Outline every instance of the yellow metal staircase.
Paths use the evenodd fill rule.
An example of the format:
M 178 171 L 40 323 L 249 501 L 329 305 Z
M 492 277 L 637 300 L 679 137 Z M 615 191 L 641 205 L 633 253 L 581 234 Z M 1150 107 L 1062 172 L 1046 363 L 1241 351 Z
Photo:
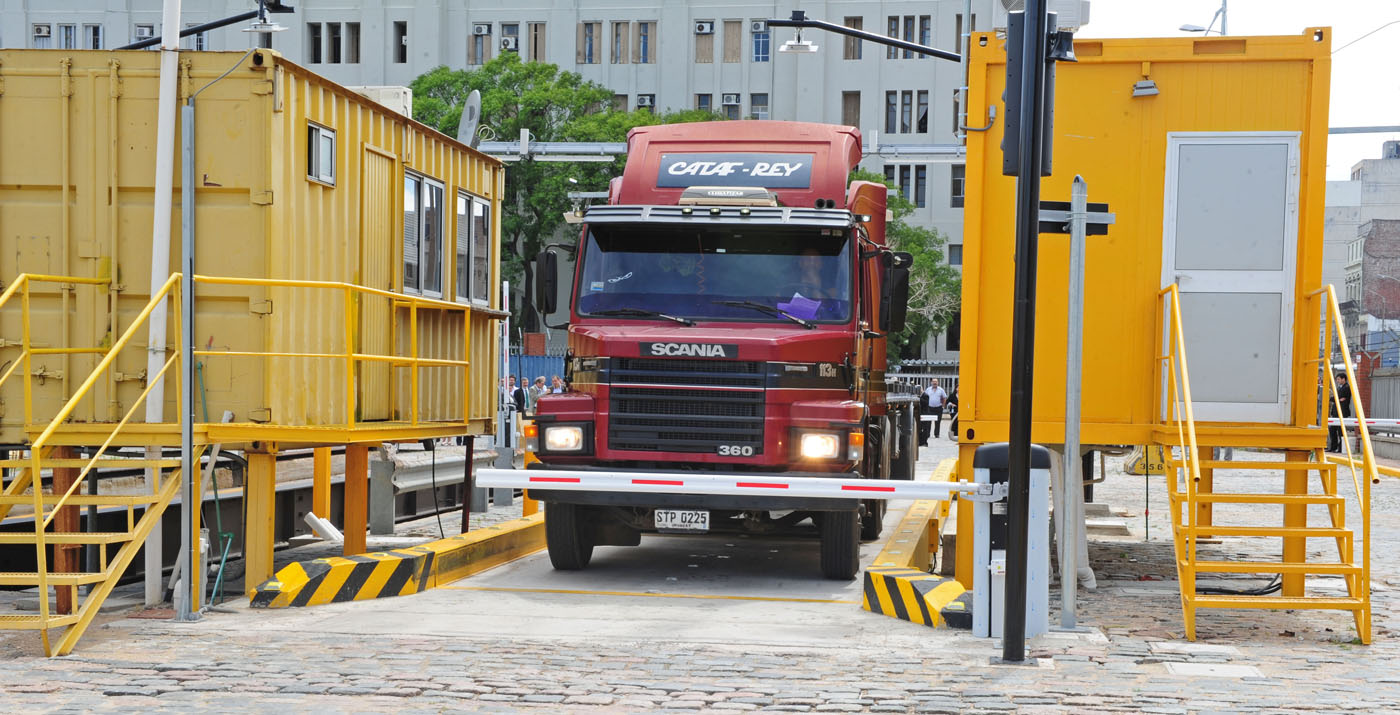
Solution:
M 1164 314 L 1171 317 L 1167 330 L 1168 349 L 1163 357 L 1169 393 L 1167 421 L 1175 438 L 1161 440 L 1168 451 L 1166 477 L 1186 637 L 1195 640 L 1197 609 L 1324 609 L 1352 611 L 1360 641 L 1369 644 L 1372 638 L 1370 588 L 1370 486 L 1378 477 L 1360 401 L 1354 402 L 1359 423 L 1361 459 L 1350 462 L 1355 511 L 1360 517 L 1360 537 L 1347 523 L 1348 495 L 1339 490 L 1338 465 L 1329 461 L 1321 448 L 1286 449 L 1282 460 L 1217 461 L 1210 458 L 1212 447 L 1201 445 L 1200 436 L 1207 434 L 1212 445 L 1250 449 L 1248 429 L 1215 430 L 1194 420 L 1176 285 L 1162 291 Z M 1277 559 L 1202 559 L 1201 546 L 1241 538 L 1281 540 Z M 1276 582 L 1267 588 L 1225 593 L 1219 588 L 1204 588 L 1197 582 L 1200 574 L 1275 574 Z M 1341 318 L 1331 286 L 1313 295 L 1322 300 L 1327 320 L 1323 345 L 1330 346 L 1333 326 L 1340 332 Z M 1309 576 L 1340 576 L 1345 586 L 1345 596 L 1309 593 Z M 1336 560 L 1309 561 L 1308 543 L 1316 538 L 1335 541 Z M 1231 490 L 1230 480 L 1258 485 L 1258 476 L 1279 476 L 1265 491 Z M 1268 525 L 1257 507 L 1282 507 L 1282 524 Z M 1216 505 L 1231 505 L 1230 513 L 1238 523 L 1219 523 Z M 1324 371 L 1331 363 L 1331 348 L 1323 348 L 1320 357 L 1303 363 L 1320 363 Z M 1314 445 L 1324 439 L 1325 429 L 1319 424 L 1306 431 Z M 1344 338 L 1339 341 L 1349 379 L 1353 377 L 1349 352 Z M 1309 522 L 1309 510 L 1326 510 L 1321 524 Z M 1330 378 L 1325 396 L 1333 404 L 1338 400 Z M 1231 470 L 1230 475 L 1218 475 L 1217 470 Z
M 173 275 L 110 348 L 40 348 L 30 344 L 30 284 L 37 282 L 60 283 L 95 283 L 97 279 L 21 274 L 0 296 L 0 307 L 16 295 L 22 296 L 22 353 L 13 359 L 13 366 L 0 377 L 0 385 L 21 368 L 25 379 L 25 416 L 28 425 L 33 408 L 28 382 L 31 358 L 36 355 L 83 352 L 101 354 L 103 358 L 32 442 L 24 459 L 0 460 L 0 466 L 19 469 L 0 496 L 0 520 L 21 504 L 32 508 L 33 530 L 0 533 L 0 548 L 33 548 L 37 568 L 29 572 L 0 572 L 0 586 L 37 586 L 38 610 L 36 614 L 0 615 L 0 630 L 40 630 L 46 655 L 69 654 L 181 487 L 180 459 L 127 459 L 105 455 L 153 390 L 181 358 L 175 350 L 117 424 L 103 425 L 99 432 L 85 431 L 101 443 L 90 458 L 78 459 L 54 455 L 71 414 L 114 363 L 118 353 L 134 339 L 164 299 L 178 295 L 179 275 Z M 154 493 L 138 495 L 83 494 L 84 479 L 97 480 L 97 470 L 106 468 L 153 468 L 157 477 Z M 118 507 L 126 510 L 126 529 L 113 532 L 64 531 L 59 528 L 61 512 L 82 506 Z M 99 570 L 92 572 L 61 572 L 53 570 L 59 548 L 88 545 L 97 547 Z M 57 469 L 73 479 L 64 487 L 45 493 L 43 477 L 56 475 Z M 58 614 L 50 602 L 50 593 L 72 605 L 71 612 Z M 56 646 L 50 640 L 51 629 L 61 629 Z M 192 463 L 198 465 L 202 446 L 192 456 Z M 135 516 L 138 506 L 144 510 L 139 519 Z

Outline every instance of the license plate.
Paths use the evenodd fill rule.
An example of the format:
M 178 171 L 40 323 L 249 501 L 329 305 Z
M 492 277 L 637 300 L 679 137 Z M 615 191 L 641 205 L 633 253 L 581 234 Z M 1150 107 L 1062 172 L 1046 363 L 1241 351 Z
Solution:
M 701 532 L 708 531 L 710 513 L 706 510 L 684 510 L 658 509 L 654 511 L 655 528 L 660 531 L 694 531 Z

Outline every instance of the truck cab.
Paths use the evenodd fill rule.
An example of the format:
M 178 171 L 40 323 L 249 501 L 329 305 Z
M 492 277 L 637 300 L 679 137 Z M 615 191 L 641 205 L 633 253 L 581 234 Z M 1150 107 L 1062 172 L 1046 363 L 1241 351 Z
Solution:
M 556 247 L 540 255 L 537 305 L 552 314 L 554 295 L 568 294 L 567 392 L 540 398 L 531 445 L 543 468 L 613 473 L 705 471 L 759 477 L 765 474 L 873 479 L 910 478 L 911 473 L 892 474 L 891 463 L 913 423 L 889 418 L 885 382 L 886 335 L 902 328 L 909 258 L 885 247 L 885 186 L 846 180 L 859 159 L 860 136 L 855 128 L 791 122 L 728 122 L 641 127 L 629 134 L 629 157 L 624 174 L 612 184 L 609 203 L 588 209 L 576 249 L 572 288 L 560 292 Z M 819 534 L 823 575 L 850 580 L 858 569 L 858 542 L 879 536 L 883 500 L 758 497 L 739 494 L 650 494 L 530 489 L 530 496 L 545 502 L 548 548 L 555 569 L 584 569 L 597 545 L 638 545 L 642 533 Z

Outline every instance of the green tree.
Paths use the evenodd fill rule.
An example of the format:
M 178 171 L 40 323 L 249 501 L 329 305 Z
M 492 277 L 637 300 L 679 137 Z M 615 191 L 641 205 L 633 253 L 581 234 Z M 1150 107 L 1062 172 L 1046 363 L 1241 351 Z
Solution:
M 886 224 L 886 242 L 893 250 L 911 253 L 914 261 L 910 271 L 910 288 L 908 318 L 904 330 L 892 339 L 891 352 L 904 359 L 917 358 L 920 347 L 930 335 L 943 331 L 949 326 L 960 309 L 960 273 L 945 261 L 943 249 L 947 239 L 935 229 L 911 225 L 904 220 L 917 208 L 881 175 L 858 169 L 849 176 L 851 181 L 863 180 L 882 184 L 890 189 L 888 204 L 893 219 Z
M 481 120 L 485 131 L 500 140 L 516 141 L 524 128 L 529 131 L 531 142 L 575 141 L 622 142 L 631 128 L 651 124 L 719 119 L 718 115 L 693 110 L 659 114 L 646 110 L 626 111 L 611 108 L 613 92 L 603 85 L 585 80 L 578 73 L 562 71 L 554 64 L 522 61 L 516 52 L 504 52 L 476 70 L 454 70 L 442 65 L 418 77 L 412 84 L 415 119 L 455 137 L 466 98 L 474 89 L 481 93 Z M 503 276 L 518 286 L 529 259 L 558 233 L 573 202 L 566 195 L 572 191 L 605 191 L 611 178 L 620 175 L 624 161 L 581 163 L 549 162 L 528 158 L 507 165 L 501 220 Z

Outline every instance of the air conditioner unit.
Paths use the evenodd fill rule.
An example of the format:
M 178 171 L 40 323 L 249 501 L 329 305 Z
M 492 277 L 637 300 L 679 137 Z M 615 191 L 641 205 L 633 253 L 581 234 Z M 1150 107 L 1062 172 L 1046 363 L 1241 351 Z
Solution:
M 1048 11 L 1057 13 L 1057 29 L 1062 30 L 1076 30 L 1089 23 L 1090 13 L 1090 0 L 1048 0 Z M 993 5 L 992 29 L 1004 31 L 1007 27 L 1007 16 L 1009 12 L 1024 10 L 1024 0 L 997 0 Z M 988 28 L 979 26 L 974 30 L 982 31 Z
M 637 107 L 652 107 L 654 104 L 654 96 L 650 95 L 638 95 L 637 100 Z
M 722 95 L 722 105 L 740 105 L 740 94 L 736 93 L 727 93 Z
M 501 41 L 501 49 L 508 51 L 517 51 L 518 45 L 518 38 L 514 37 L 504 37 Z
M 766 32 L 768 29 L 766 21 L 753 21 L 751 24 L 751 32 L 756 33 Z
M 41 25 L 33 25 L 33 36 L 37 38 L 40 37 L 51 37 L 51 26 L 46 24 Z M 140 33 L 138 27 L 138 37 L 141 37 Z
M 488 23 L 478 23 L 473 25 L 473 35 L 482 36 L 491 34 L 491 25 Z
M 714 23 L 711 21 L 706 21 L 704 22 L 697 22 L 695 25 L 695 34 L 700 35 L 709 35 L 714 33 Z

